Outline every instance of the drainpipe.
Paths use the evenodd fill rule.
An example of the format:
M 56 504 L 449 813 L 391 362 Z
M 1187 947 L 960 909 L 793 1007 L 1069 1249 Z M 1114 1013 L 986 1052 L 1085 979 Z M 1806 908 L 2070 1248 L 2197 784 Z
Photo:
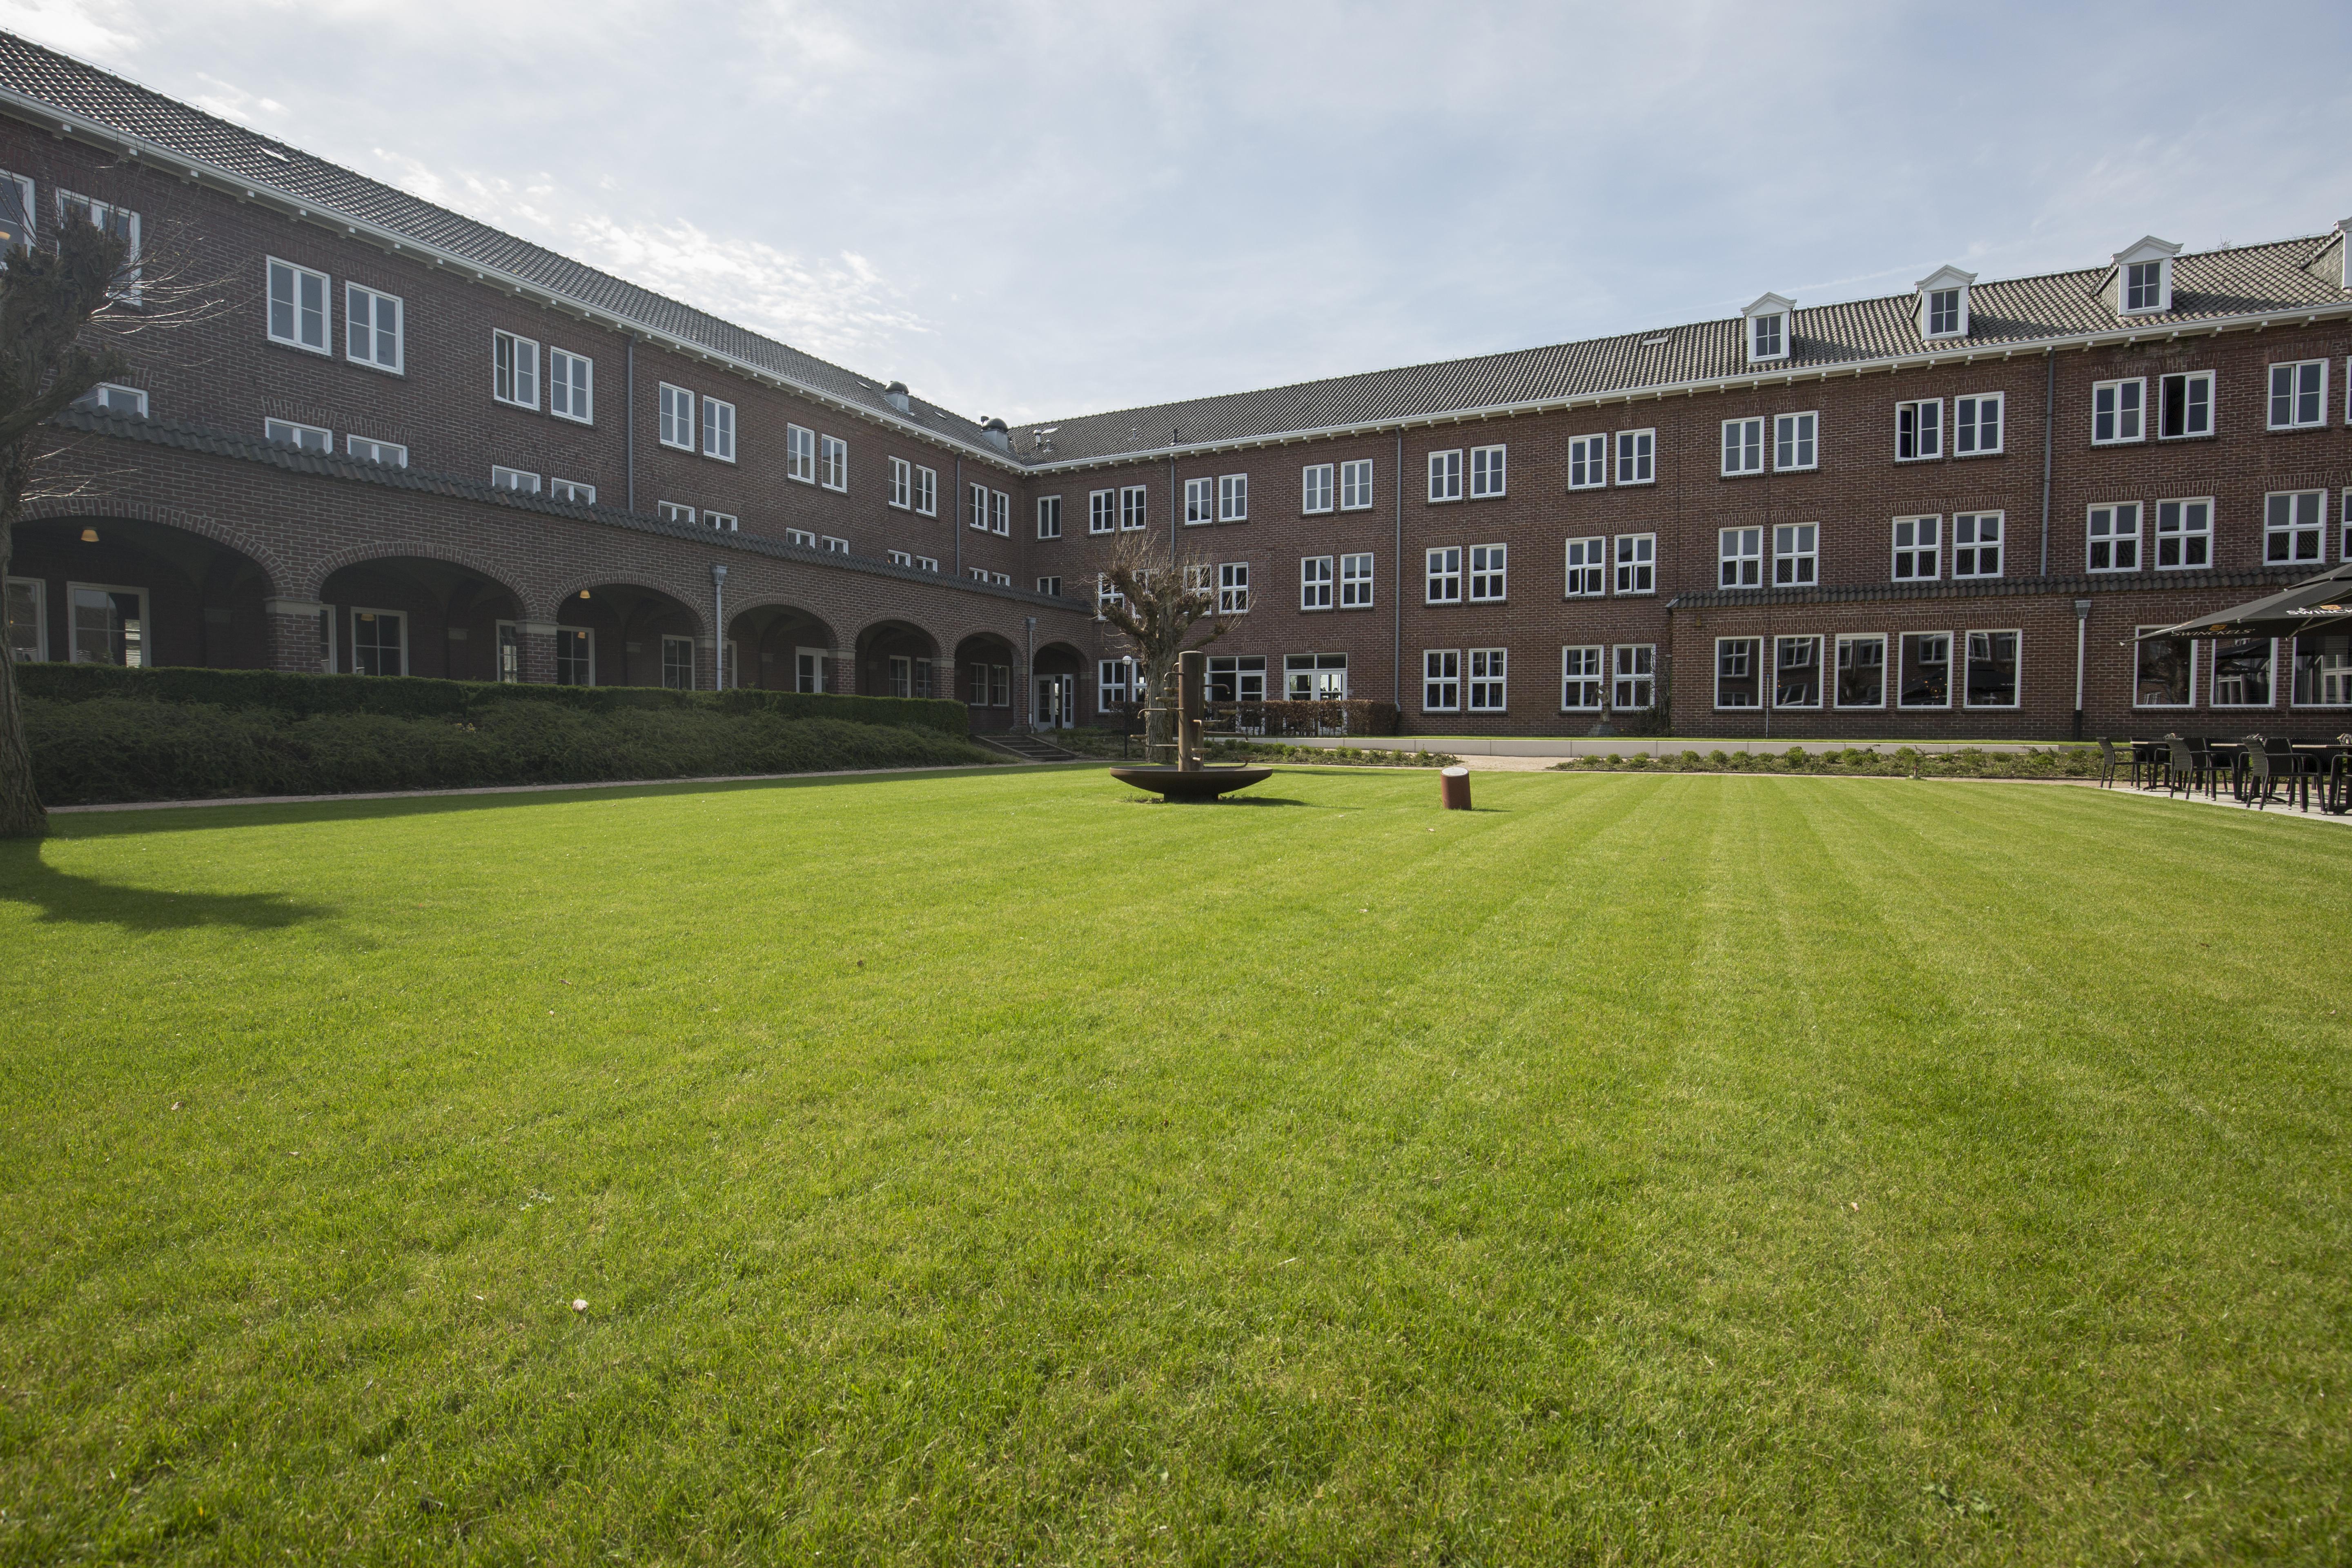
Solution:
M 1395 441 L 1395 472 L 1393 476 L 1395 531 L 1392 564 L 1394 585 L 1392 595 L 1392 705 L 1398 708 L 1401 721 L 1404 710 L 1402 699 L 1402 611 L 1403 600 L 1402 588 L 1402 439 L 1401 430 Z
M 2055 352 L 2046 353 L 2045 409 L 2042 497 L 2040 576 L 2048 577 L 2052 489 L 2053 441 L 2054 419 L 2054 383 Z
M 961 510 L 965 502 L 960 455 L 954 460 L 954 486 L 950 507 L 950 518 L 955 543 L 953 553 L 955 579 L 961 581 L 964 575 L 961 562 L 962 537 L 968 524 Z
M 723 587 L 729 568 L 723 563 L 713 563 L 710 569 L 714 586 L 714 690 L 722 690 L 725 685 L 726 624 L 723 608 Z
M 2072 734 L 2073 741 L 2079 742 L 2083 739 L 2087 617 L 2093 603 L 2087 599 L 2076 599 L 2074 605 L 2077 619 L 2077 650 Z
M 1171 454 L 1169 464 L 1170 479 L 1169 504 L 1171 509 L 1171 562 L 1172 570 L 1179 558 L 1178 531 L 1183 525 L 1180 509 L 1180 495 L 1177 461 L 1172 449 L 1181 440 L 1181 427 L 1171 427 Z
M 635 497 L 634 384 L 635 349 L 635 338 L 631 335 L 626 338 L 624 416 L 626 508 L 633 514 L 635 510 Z
M 1034 696 L 1034 637 L 1037 622 L 1035 616 L 1024 616 L 1024 674 L 1025 678 L 1024 707 L 1027 716 L 1027 728 L 1034 732 L 1037 728 Z

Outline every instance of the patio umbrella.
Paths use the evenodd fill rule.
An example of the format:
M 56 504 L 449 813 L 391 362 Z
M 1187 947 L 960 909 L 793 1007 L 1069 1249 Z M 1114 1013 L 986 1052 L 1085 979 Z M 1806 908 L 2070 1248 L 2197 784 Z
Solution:
M 2137 641 L 2160 637 L 2229 638 L 2287 637 L 2341 627 L 2352 621 L 2352 562 L 2344 563 L 2333 571 L 2262 598 L 2139 634 Z

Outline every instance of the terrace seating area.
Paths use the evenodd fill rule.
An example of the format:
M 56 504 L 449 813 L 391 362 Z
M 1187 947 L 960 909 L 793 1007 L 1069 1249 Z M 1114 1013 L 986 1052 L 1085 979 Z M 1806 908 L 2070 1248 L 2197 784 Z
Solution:
M 2232 739 L 2167 734 L 2158 738 L 2097 739 L 2102 756 L 2101 786 L 2113 787 L 2120 783 L 2133 789 L 2217 800 L 2226 792 L 2232 802 L 2259 810 L 2276 803 L 2284 808 L 2336 816 L 2352 815 L 2352 734 L 2307 741 L 2256 733 Z

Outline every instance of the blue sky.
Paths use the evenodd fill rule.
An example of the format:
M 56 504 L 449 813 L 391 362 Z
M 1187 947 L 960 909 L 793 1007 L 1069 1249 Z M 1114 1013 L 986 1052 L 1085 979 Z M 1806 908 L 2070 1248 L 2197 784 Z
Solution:
M 1808 303 L 1901 290 L 1947 260 L 1993 278 L 2095 263 L 2147 232 L 2198 247 L 2316 232 L 2352 212 L 2352 6 L 1741 5 L 1032 4 L 678 4 L 672 0 L 0 0 L 0 24 L 261 130 L 960 409 L 1018 422 L 1727 315 L 1769 288 Z

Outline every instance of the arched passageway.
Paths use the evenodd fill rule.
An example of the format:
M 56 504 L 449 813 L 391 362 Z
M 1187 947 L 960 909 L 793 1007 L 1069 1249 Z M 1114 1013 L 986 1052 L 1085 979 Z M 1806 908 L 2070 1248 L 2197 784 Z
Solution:
M 557 684 L 658 687 L 683 689 L 707 689 L 711 685 L 709 652 L 702 646 L 705 623 L 693 608 L 661 590 L 632 583 L 596 584 L 572 591 L 557 607 L 553 675 Z
M 1080 722 L 1082 712 L 1091 710 L 1091 695 L 1085 690 L 1086 658 L 1078 649 L 1064 642 L 1050 642 L 1036 649 L 1032 666 L 1032 723 L 1038 729 L 1068 729 Z
M 950 695 L 949 682 L 938 669 L 938 643 L 930 634 L 905 620 L 886 620 L 868 626 L 857 636 L 856 650 L 856 689 L 864 694 L 919 698 Z
M 190 531 L 158 522 L 92 516 L 19 521 L 5 588 L 6 637 L 16 660 L 252 668 L 270 663 L 267 603 L 278 590 L 263 565 L 240 551 Z
M 392 555 L 352 563 L 329 573 L 320 584 L 322 666 L 335 673 L 420 676 L 480 681 L 521 679 L 520 627 L 525 618 L 522 599 L 510 587 L 469 566 L 435 558 Z
M 969 636 L 958 644 L 954 659 L 956 677 L 952 695 L 967 702 L 973 730 L 999 731 L 1012 728 L 1024 711 L 1016 706 L 1017 686 L 1023 678 L 1021 653 L 1008 639 L 992 633 Z
M 811 612 L 791 605 L 762 604 L 738 612 L 730 620 L 730 674 L 727 684 L 776 690 L 820 692 L 846 689 L 852 678 L 830 625 Z

